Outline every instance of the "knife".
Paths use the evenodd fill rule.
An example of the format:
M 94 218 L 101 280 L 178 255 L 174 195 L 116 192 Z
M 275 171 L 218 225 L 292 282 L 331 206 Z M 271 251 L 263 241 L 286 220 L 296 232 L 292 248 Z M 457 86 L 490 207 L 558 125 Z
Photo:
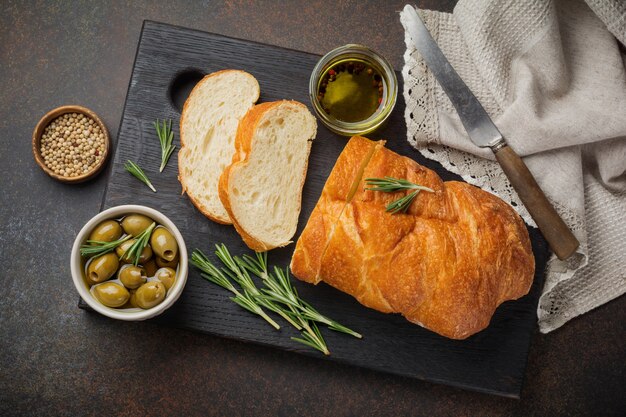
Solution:
M 408 18 L 407 29 L 415 46 L 454 106 L 470 138 L 478 147 L 490 147 L 510 182 L 557 257 L 562 260 L 572 255 L 579 246 L 579 242 L 552 206 L 523 161 L 507 144 L 504 138 L 479 102 L 448 61 L 430 34 L 414 7 L 406 4 L 404 11 Z

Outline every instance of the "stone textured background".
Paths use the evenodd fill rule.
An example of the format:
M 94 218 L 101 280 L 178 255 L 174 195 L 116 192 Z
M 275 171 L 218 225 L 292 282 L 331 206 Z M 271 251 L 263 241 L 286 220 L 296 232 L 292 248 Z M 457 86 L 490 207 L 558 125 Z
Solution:
M 534 337 L 521 401 L 503 399 L 341 365 L 276 350 L 144 323 L 123 323 L 78 310 L 69 270 L 69 253 L 75 234 L 100 207 L 106 174 L 86 184 L 69 186 L 51 180 L 36 166 L 31 153 L 31 133 L 39 118 L 51 108 L 66 104 L 81 104 L 99 113 L 114 139 L 116 136 L 143 19 L 148 19 L 319 54 L 348 42 L 363 43 L 384 54 L 398 70 L 402 67 L 403 33 L 397 14 L 405 1 L 244 1 L 140 1 L 42 1 L 3 1 L 0 5 L 0 263 L 0 415 L 87 415 L 313 415 L 320 416 L 385 415 L 523 416 L 534 415 L 621 415 L 625 414 L 626 301 L 623 297 L 577 319 L 552 334 Z M 419 1 L 421 7 L 451 11 L 455 1 Z

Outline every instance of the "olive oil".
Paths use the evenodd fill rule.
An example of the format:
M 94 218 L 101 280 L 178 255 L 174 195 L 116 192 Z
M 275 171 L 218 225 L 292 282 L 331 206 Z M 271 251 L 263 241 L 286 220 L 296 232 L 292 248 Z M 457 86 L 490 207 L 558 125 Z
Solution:
M 313 108 L 320 122 L 333 132 L 347 137 L 369 134 L 382 126 L 391 114 L 396 103 L 398 90 L 397 79 L 394 69 L 384 57 L 364 45 L 348 44 L 334 49 L 322 57 L 314 67 L 309 82 L 309 94 Z
M 337 62 L 326 70 L 320 78 L 318 89 L 318 99 L 326 113 L 338 120 L 349 123 L 364 121 L 376 113 L 382 102 L 385 94 L 385 85 L 381 76 L 374 68 L 365 61 L 356 59 L 345 59 Z

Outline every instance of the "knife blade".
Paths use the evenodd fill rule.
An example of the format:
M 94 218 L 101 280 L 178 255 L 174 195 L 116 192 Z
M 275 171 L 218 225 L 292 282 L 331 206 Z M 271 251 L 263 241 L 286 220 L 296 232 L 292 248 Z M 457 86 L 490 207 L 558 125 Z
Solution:
M 478 147 L 490 147 L 506 175 L 538 227 L 559 259 L 565 259 L 572 255 L 579 246 L 579 242 L 555 210 L 520 157 L 507 144 L 505 139 L 477 99 L 453 68 L 434 40 L 414 7 L 406 5 L 404 9 L 406 20 L 406 28 L 416 48 L 454 106 L 469 137 Z

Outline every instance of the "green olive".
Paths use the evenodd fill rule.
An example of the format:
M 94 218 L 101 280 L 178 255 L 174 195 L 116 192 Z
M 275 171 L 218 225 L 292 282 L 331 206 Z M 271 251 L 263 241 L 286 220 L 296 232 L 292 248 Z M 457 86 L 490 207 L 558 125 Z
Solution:
M 171 288 L 175 281 L 176 277 L 176 272 L 173 268 L 164 267 L 156 271 L 155 277 L 162 283 L 163 283 L 167 290 Z
M 120 238 L 122 234 L 122 229 L 120 225 L 117 221 L 113 220 L 106 220 L 97 225 L 93 230 L 89 236 L 88 240 L 108 242 L 111 242 Z
M 146 245 L 142 251 L 142 252 L 139 259 L 139 263 L 143 264 L 152 259 L 153 253 L 153 251 L 150 245 Z
M 123 218 L 121 223 L 122 227 L 126 233 L 133 236 L 137 236 L 151 225 L 154 221 L 148 217 L 140 214 L 131 214 Z
M 159 268 L 168 267 L 174 269 L 178 266 L 179 260 L 179 255 L 177 254 L 175 258 L 170 261 L 167 261 L 157 256 L 156 259 L 156 264 Z
M 129 259 L 125 256 L 123 256 L 125 253 L 136 240 L 134 239 L 130 239 L 117 246 L 115 250 L 117 255 L 123 263 L 133 263 L 135 259 Z M 153 252 L 149 244 L 142 250 L 139 260 L 139 264 L 144 264 L 152 258 Z
M 114 282 L 107 282 L 102 284 L 101 284 L 94 287 L 94 295 L 103 305 L 114 308 L 123 306 L 130 298 L 130 294 L 126 288 L 119 284 Z
M 146 276 L 150 277 L 154 276 L 158 268 L 154 259 L 152 259 L 142 264 L 146 272 Z
M 158 227 L 153 232 L 150 239 L 150 243 L 156 255 L 167 261 L 171 261 L 178 255 L 178 246 L 176 240 L 170 232 L 165 227 Z
M 149 281 L 138 288 L 135 294 L 135 302 L 140 308 L 147 309 L 151 308 L 159 304 L 164 300 L 166 293 L 166 289 L 163 283 L 159 281 Z
M 128 301 L 128 306 L 131 308 L 139 308 L 139 307 L 136 302 L 136 298 L 135 293 L 136 295 L 136 290 L 130 290 L 129 293 L 130 293 L 130 297 Z
M 130 247 L 135 240 L 136 239 L 130 239 L 126 241 L 125 241 L 119 245 L 115 248 L 115 252 L 120 259 L 124 254 Z
M 136 266 L 130 265 L 121 267 L 119 274 L 119 278 L 122 283 L 126 288 L 131 289 L 136 289 L 141 285 L 146 282 L 146 272 L 143 268 Z
M 87 269 L 87 280 L 91 285 L 105 281 L 114 275 L 119 266 L 118 257 L 113 253 L 108 253 L 91 260 Z

